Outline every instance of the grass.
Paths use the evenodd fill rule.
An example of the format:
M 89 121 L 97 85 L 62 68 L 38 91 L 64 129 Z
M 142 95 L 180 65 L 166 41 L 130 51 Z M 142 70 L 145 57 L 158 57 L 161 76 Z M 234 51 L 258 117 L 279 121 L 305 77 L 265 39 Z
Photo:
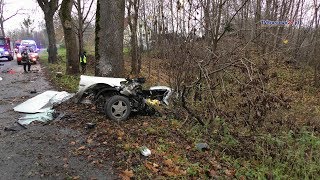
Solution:
M 58 59 L 57 63 L 53 64 L 48 63 L 48 53 L 44 52 L 40 55 L 42 60 L 41 62 L 48 70 L 47 72 L 51 82 L 55 85 L 55 87 L 61 90 L 66 90 L 71 92 L 75 92 L 77 91 L 80 78 L 80 75 L 75 76 L 66 74 L 66 49 L 62 48 L 58 48 Z M 63 76 L 57 76 L 57 72 L 61 72 Z
M 262 179 L 266 178 L 287 179 L 318 179 L 320 176 L 320 154 L 318 151 L 320 147 L 320 138 L 314 135 L 312 132 L 302 129 L 299 133 L 294 133 L 291 131 L 287 132 L 283 132 L 277 135 L 265 134 L 262 136 L 258 137 L 256 147 L 256 158 L 246 159 L 240 159 L 241 163 L 247 162 L 246 166 L 240 166 L 236 175 L 239 177 L 241 176 L 245 176 L 249 178 L 255 178 Z M 239 158 L 238 160 L 233 162 L 239 162 Z

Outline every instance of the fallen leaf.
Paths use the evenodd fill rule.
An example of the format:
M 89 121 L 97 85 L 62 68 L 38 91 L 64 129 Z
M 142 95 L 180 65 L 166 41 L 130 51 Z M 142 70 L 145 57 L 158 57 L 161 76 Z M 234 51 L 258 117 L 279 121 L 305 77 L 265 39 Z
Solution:
M 132 147 L 137 148 L 139 147 L 139 144 L 138 143 L 134 143 L 133 142 Z
M 235 170 L 231 170 L 227 169 L 225 171 L 226 176 L 231 177 L 233 177 L 235 175 L 236 171 Z
M 87 148 L 84 146 L 82 146 L 77 149 L 78 150 L 85 150 Z
M 117 133 L 118 136 L 121 137 L 125 135 L 124 131 L 118 130 Z
M 153 166 L 156 168 L 160 167 L 159 166 L 158 164 L 154 163 L 153 162 Z
M 72 178 L 73 180 L 77 180 L 80 179 L 80 176 L 73 176 Z
M 92 155 L 91 155 L 87 156 L 88 161 L 89 160 L 92 160 L 94 156 Z
M 159 171 L 156 167 L 152 166 L 154 165 L 149 162 L 146 162 L 145 164 L 146 168 L 147 168 L 152 171 L 156 173 L 157 172 Z
M 130 177 L 131 179 L 134 175 L 133 171 L 131 170 L 129 171 L 128 169 L 124 171 L 120 174 L 120 177 L 124 180 L 130 180 Z
M 166 171 L 168 170 L 164 171 L 164 175 L 165 174 L 168 176 L 175 176 L 177 175 L 173 172 L 169 171 Z
M 129 145 L 131 144 L 124 144 L 124 148 L 125 150 L 129 150 L 131 146 Z
M 170 167 L 174 164 L 173 163 L 171 159 L 168 159 L 164 161 L 164 164 L 168 166 L 169 167 Z
M 215 170 L 217 170 L 221 169 L 221 166 L 219 162 L 218 162 L 213 158 L 212 157 L 209 161 L 212 166 L 213 166 Z
M 93 142 L 93 139 L 87 139 L 87 143 L 90 144 L 94 143 Z
M 146 122 L 144 122 L 143 125 L 144 127 L 150 125 Z
M 76 143 L 77 142 L 74 141 L 70 142 L 70 145 L 75 145 Z
M 214 170 L 210 170 L 210 176 L 212 177 L 216 177 L 217 176 L 217 172 Z

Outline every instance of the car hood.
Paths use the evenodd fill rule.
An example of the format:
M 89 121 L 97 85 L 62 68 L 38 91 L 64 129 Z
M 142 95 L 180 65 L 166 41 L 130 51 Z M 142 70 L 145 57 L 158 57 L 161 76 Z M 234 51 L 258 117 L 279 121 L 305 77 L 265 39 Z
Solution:
M 126 79 L 124 78 L 103 77 L 92 76 L 81 75 L 77 94 L 76 95 L 76 99 L 79 100 L 82 96 L 85 91 L 91 88 L 97 84 L 104 84 L 108 85 L 112 87 L 121 87 L 120 82 L 126 81 Z

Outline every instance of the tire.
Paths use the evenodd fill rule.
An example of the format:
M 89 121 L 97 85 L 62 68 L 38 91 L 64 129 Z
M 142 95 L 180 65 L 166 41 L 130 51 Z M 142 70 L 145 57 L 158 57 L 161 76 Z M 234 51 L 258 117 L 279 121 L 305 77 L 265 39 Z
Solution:
M 123 96 L 115 95 L 116 96 L 112 96 L 108 99 L 107 100 L 104 107 L 104 111 L 107 117 L 111 118 L 110 119 L 118 121 L 122 121 L 127 119 L 131 112 L 131 108 L 129 99 Z
M 21 61 L 17 61 L 17 64 L 20 65 L 21 65 Z

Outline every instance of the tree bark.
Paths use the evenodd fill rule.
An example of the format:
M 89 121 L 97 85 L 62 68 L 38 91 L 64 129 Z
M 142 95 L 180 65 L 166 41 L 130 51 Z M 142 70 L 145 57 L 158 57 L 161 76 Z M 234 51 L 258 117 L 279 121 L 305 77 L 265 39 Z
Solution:
M 131 36 L 131 42 L 130 40 L 131 46 L 131 74 L 136 75 L 137 75 L 140 73 L 139 66 L 140 50 L 139 52 L 137 33 L 137 25 L 139 4 L 139 0 L 130 0 L 129 2 L 128 11 L 127 11 L 129 19 L 128 22 L 130 28 Z M 132 14 L 132 7 L 134 11 Z
M 109 1 L 102 0 L 98 0 L 97 4 L 96 23 L 96 45 L 95 49 L 96 55 L 96 69 L 95 74 L 98 76 L 123 77 L 124 73 L 123 45 L 124 29 L 124 18 L 125 4 L 125 0 L 107 0 Z
M 77 42 L 77 38 L 74 29 L 74 25 L 73 27 L 72 22 L 71 13 L 73 4 L 73 0 L 63 0 L 61 6 L 61 8 L 59 14 L 63 29 L 64 33 L 64 37 L 66 48 L 66 59 L 67 57 L 66 66 L 66 73 L 69 74 L 78 74 L 79 72 L 79 58 L 78 54 L 79 54 Z
M 47 31 L 49 44 L 48 51 L 48 55 L 49 55 L 48 59 L 49 63 L 55 63 L 57 59 L 57 50 L 56 45 L 55 30 L 54 24 L 53 17 L 58 8 L 58 0 L 50 0 L 52 1 L 44 0 L 37 0 L 38 3 L 44 13 L 45 22 Z
M 81 0 L 77 0 L 78 10 L 77 9 L 78 13 L 78 33 L 79 49 L 79 53 L 82 54 L 84 50 L 83 39 L 83 16 L 82 5 Z M 80 56 L 79 57 L 80 59 Z

